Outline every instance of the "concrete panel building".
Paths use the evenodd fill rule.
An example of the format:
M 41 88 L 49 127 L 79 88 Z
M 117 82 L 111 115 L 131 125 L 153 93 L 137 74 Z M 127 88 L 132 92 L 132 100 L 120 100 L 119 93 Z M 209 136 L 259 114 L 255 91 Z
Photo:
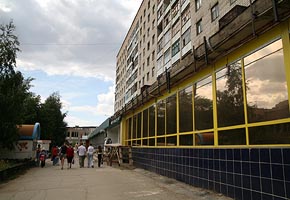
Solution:
M 115 113 L 111 120 L 121 117 L 120 128 L 120 140 L 123 144 L 132 146 L 134 165 L 200 187 L 216 191 L 236 199 L 290 199 L 290 193 L 290 77 L 290 0 L 257 0 L 253 1 L 239 0 L 160 0 L 154 1 L 144 0 L 140 7 L 117 56 Z

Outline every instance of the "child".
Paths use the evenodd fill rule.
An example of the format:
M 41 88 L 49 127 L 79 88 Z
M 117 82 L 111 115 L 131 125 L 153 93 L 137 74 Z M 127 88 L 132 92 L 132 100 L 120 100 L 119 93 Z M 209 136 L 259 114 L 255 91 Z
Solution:
M 42 149 L 42 150 L 39 155 L 39 158 L 42 169 L 45 165 L 45 161 L 47 156 L 46 153 L 45 149 Z

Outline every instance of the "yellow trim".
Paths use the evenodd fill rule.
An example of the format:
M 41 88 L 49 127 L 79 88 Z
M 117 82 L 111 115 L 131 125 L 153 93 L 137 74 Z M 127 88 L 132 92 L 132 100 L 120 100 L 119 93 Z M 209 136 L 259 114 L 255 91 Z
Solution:
M 289 147 L 290 144 L 279 144 L 257 145 L 250 145 L 248 127 L 255 127 L 285 123 L 290 123 L 290 118 L 269 121 L 263 122 L 249 123 L 247 113 L 247 104 L 244 67 L 243 58 L 260 48 L 279 38 L 282 38 L 285 68 L 285 72 L 288 90 L 288 101 L 290 106 L 290 43 L 289 39 L 290 31 L 290 18 L 288 21 L 284 22 L 256 38 L 250 42 L 240 47 L 225 57 L 221 58 L 214 63 L 214 67 L 208 66 L 197 73 L 197 74 L 186 80 L 182 83 L 172 88 L 170 94 L 166 91 L 159 97 L 152 100 L 126 116 L 124 121 L 122 120 L 124 127 L 122 127 L 122 131 L 128 130 L 127 127 L 126 120 L 131 117 L 132 122 L 131 133 L 132 134 L 131 139 L 125 138 L 126 134 L 122 133 L 123 137 L 123 141 L 134 143 L 141 139 L 132 139 L 133 133 L 133 121 L 134 115 L 138 115 L 139 112 L 142 112 L 142 123 L 143 121 L 143 111 L 150 108 L 153 105 L 155 105 L 155 135 L 150 137 L 143 138 L 142 139 L 147 141 L 147 148 L 171 148 L 174 146 L 157 146 L 157 138 L 164 138 L 165 142 L 167 137 L 177 136 L 177 145 L 173 148 L 182 148 L 186 147 L 193 148 L 250 148 L 273 147 Z M 224 67 L 228 63 L 232 63 L 241 59 L 242 61 L 242 77 L 243 89 L 244 111 L 245 124 L 223 127 L 218 127 L 217 115 L 216 92 L 215 72 Z M 205 77 L 212 75 L 213 119 L 213 129 L 210 129 L 198 131 L 194 131 L 195 118 L 194 111 L 194 93 L 192 94 L 193 116 L 192 115 L 193 123 L 193 129 L 192 131 L 180 133 L 179 126 L 179 91 L 180 91 L 188 87 L 192 87 L 194 92 L 194 84 Z M 166 122 L 166 103 L 165 106 L 165 135 L 157 136 L 157 102 L 165 99 L 174 94 L 176 94 L 176 111 L 177 115 L 176 117 L 177 129 L 175 134 L 166 134 L 167 127 Z M 246 145 L 218 145 L 218 131 L 237 129 L 240 128 L 245 128 L 246 134 Z M 214 132 L 214 145 L 195 146 L 195 134 L 200 133 L 205 133 L 208 132 Z M 179 136 L 182 135 L 188 135 L 193 133 L 193 145 L 180 145 Z M 148 146 L 150 138 L 155 140 L 155 146 Z M 141 136 L 143 137 L 143 122 L 141 128 Z M 149 109 L 148 111 L 148 132 L 149 130 Z M 135 147 L 144 147 L 142 142 L 140 146 Z

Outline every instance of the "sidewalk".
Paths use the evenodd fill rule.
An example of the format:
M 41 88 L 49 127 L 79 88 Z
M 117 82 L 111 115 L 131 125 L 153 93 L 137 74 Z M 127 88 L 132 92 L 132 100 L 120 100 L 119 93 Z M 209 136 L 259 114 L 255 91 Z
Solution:
M 127 200 L 135 199 L 142 200 L 188 200 L 192 199 L 197 200 L 201 199 L 208 200 L 231 200 L 221 195 L 213 193 L 209 191 L 187 185 L 172 179 L 167 178 L 141 169 L 126 169 L 117 167 L 110 167 L 105 164 L 100 168 L 80 168 L 77 162 L 71 169 L 67 169 L 66 164 L 62 171 L 60 166 L 52 166 L 51 161 L 47 159 L 45 168 L 33 168 L 17 178 L 6 183 L 0 184 L 0 200 L 56 200 L 60 199 L 65 200 Z

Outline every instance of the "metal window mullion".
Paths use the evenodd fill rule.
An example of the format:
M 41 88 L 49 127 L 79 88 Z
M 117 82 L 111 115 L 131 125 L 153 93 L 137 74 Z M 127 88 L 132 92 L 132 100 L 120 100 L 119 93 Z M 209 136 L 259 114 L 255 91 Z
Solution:
M 217 147 L 218 145 L 218 133 L 217 128 L 218 130 L 217 114 L 217 109 L 216 92 L 216 82 L 215 67 L 213 67 L 212 74 L 212 89 L 213 105 L 213 121 L 214 125 L 213 123 L 214 139 L 214 146 Z

